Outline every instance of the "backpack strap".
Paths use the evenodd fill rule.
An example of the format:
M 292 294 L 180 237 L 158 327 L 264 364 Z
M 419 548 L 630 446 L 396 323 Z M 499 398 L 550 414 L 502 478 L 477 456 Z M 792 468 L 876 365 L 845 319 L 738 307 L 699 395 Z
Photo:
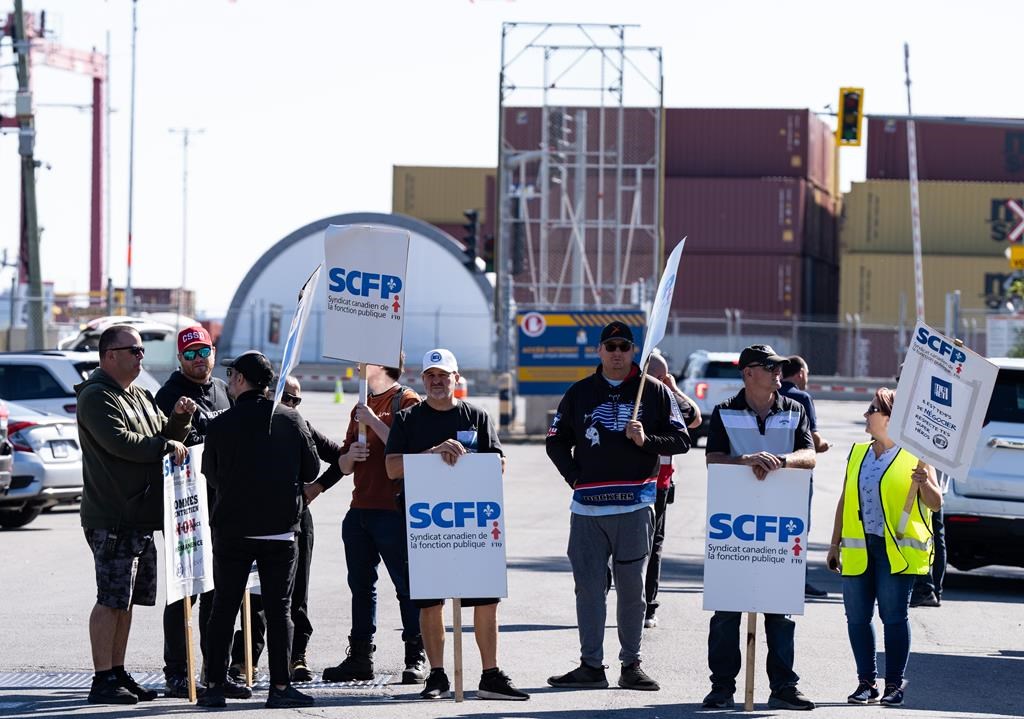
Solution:
M 399 383 L 398 390 L 393 396 L 392 401 L 391 413 L 393 418 L 401 409 L 402 400 L 406 391 L 412 389 Z

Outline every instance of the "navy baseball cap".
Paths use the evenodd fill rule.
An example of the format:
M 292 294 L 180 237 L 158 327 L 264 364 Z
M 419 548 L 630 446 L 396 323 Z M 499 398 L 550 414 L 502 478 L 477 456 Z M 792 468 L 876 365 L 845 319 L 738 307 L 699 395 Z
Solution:
M 613 321 L 603 328 L 600 338 L 601 343 L 606 341 L 615 339 L 624 340 L 634 344 L 635 342 L 631 328 L 621 321 Z

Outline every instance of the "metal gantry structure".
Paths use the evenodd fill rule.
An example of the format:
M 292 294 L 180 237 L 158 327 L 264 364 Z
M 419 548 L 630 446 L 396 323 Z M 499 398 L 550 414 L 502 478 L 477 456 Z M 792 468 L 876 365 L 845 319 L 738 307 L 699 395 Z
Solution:
M 568 23 L 510 23 L 503 24 L 499 97 L 499 146 L 496 257 L 497 280 L 498 370 L 510 370 L 517 309 L 607 309 L 644 304 L 660 273 L 664 245 L 661 228 L 664 131 L 662 53 L 661 47 L 627 45 L 626 35 L 635 25 Z

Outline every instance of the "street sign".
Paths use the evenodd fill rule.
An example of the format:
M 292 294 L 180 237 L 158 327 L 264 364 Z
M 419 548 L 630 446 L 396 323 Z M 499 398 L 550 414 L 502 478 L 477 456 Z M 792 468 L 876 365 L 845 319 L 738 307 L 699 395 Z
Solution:
M 586 311 L 528 311 L 517 316 L 518 334 L 518 390 L 521 395 L 561 395 L 575 382 L 593 373 L 600 362 L 597 351 L 601 331 L 608 323 L 618 320 L 631 327 L 636 345 L 643 346 L 646 321 L 645 313 L 640 310 L 621 310 L 608 312 Z
M 1015 227 L 1011 230 L 1007 237 L 1008 242 L 1013 243 L 1020 243 L 1024 234 L 1024 208 L 1015 200 L 1006 200 L 1006 206 L 1018 217 L 1018 222 Z

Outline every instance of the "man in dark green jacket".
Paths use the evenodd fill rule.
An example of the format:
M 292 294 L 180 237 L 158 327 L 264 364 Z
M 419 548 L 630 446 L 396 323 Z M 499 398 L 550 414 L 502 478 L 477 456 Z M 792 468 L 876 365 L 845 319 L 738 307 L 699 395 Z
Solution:
M 172 455 L 175 462 L 182 463 L 188 451 L 182 441 L 187 435 L 196 403 L 186 396 L 178 400 L 169 420 L 159 409 L 152 394 L 133 383 L 138 376 L 145 351 L 139 333 L 128 325 L 115 325 L 102 333 L 99 345 L 100 365 L 85 382 L 76 386 L 79 438 L 82 449 L 84 484 L 80 514 L 85 535 L 94 556 L 98 598 L 90 616 L 90 638 L 95 674 L 88 699 L 90 703 L 132 704 L 153 699 L 157 693 L 139 686 L 123 668 L 134 605 L 154 606 L 156 598 L 157 561 L 152 532 L 163 527 L 163 465 L 165 455 Z

